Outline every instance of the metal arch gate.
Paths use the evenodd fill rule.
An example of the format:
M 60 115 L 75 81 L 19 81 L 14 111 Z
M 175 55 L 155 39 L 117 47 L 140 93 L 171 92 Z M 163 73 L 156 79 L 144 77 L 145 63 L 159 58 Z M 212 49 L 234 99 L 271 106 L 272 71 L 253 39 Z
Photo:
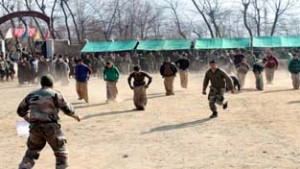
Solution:
M 0 18 L 0 25 L 1 25 L 7 21 L 8 21 L 14 18 L 23 17 L 35 17 L 41 19 L 47 23 L 47 26 L 50 31 L 51 31 L 51 21 L 50 17 L 49 17 L 46 15 L 42 13 L 34 11 L 17 11 L 19 12 L 14 12 L 3 16 L 1 17 Z M 5 40 L 1 41 L 1 53 L 2 51 L 5 55 L 5 48 L 2 46 L 6 46 L 4 45 L 4 41 Z
M 49 17 L 46 15 L 42 13 L 34 11 L 18 11 L 20 12 L 15 12 L 5 15 L 1 17 L 0 18 L 0 25 L 4 23 L 5 22 L 17 17 L 25 17 L 23 16 L 32 17 L 36 17 L 41 19 L 45 21 L 46 22 L 49 29 L 50 30 L 51 26 L 50 28 L 51 21 L 50 17 Z

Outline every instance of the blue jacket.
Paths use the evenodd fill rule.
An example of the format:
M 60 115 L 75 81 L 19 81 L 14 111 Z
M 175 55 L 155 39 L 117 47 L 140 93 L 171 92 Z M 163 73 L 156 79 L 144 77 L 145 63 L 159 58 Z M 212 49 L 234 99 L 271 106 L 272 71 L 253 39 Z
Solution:
M 87 82 L 88 80 L 89 75 L 91 74 L 91 70 L 90 69 L 87 65 L 83 64 L 78 64 L 77 66 L 76 64 L 75 71 L 75 75 L 76 81 L 81 82 Z

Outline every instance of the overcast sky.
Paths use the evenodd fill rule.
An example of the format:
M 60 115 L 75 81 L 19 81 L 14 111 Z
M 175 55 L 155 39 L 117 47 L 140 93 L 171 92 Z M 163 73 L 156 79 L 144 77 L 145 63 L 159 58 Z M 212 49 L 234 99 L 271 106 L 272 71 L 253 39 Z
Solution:
M 188 17 L 189 19 L 198 20 L 196 19 L 200 20 L 202 19 L 200 15 L 198 14 L 196 9 L 191 0 L 178 0 L 180 5 L 179 10 L 180 11 L 182 11 L 184 17 Z M 231 9 L 235 11 L 242 10 L 243 8 L 241 1 L 242 0 L 219 0 L 220 3 L 221 1 L 221 6 L 227 9 Z M 299 15 L 300 18 L 300 12 L 298 9 L 299 6 L 300 8 L 300 0 L 293 0 L 295 1 L 295 5 L 293 5 L 292 9 L 288 11 L 288 14 L 295 15 Z M 267 3 L 266 4 L 266 8 L 267 8 L 269 15 L 270 20 L 273 16 L 272 11 L 273 13 L 271 6 Z M 163 0 L 157 0 L 158 4 L 163 6 L 166 5 L 165 1 Z M 283 5 L 284 4 L 289 0 L 281 0 L 283 1 Z M 152 1 L 154 0 L 150 0 L 148 1 Z M 196 2 L 198 1 L 200 0 L 196 0 Z M 268 0 L 265 1 L 267 2 L 268 1 Z M 273 0 L 269 0 L 270 1 L 272 1 Z

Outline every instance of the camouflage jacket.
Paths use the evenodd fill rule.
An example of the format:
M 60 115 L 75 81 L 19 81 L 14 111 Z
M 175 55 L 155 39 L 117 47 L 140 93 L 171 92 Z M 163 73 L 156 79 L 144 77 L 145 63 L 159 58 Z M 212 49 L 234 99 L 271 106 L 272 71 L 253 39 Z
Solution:
M 231 79 L 227 73 L 225 73 L 225 71 L 219 68 L 216 68 L 218 69 L 214 72 L 210 69 L 206 72 L 203 83 L 203 90 L 205 91 L 210 81 L 211 87 L 212 88 L 219 90 L 224 89 L 226 85 L 227 87 L 228 85 L 229 90 L 232 90 L 233 88 L 233 83 Z
M 71 104 L 68 103 L 64 98 L 61 93 L 50 88 L 44 88 L 34 91 L 27 95 L 24 99 L 20 104 L 17 110 L 18 115 L 21 117 L 25 118 L 28 122 L 33 123 L 46 123 L 57 122 L 59 119 L 59 115 L 58 117 L 59 110 L 62 110 L 66 115 L 71 116 L 75 116 L 75 112 L 74 109 Z

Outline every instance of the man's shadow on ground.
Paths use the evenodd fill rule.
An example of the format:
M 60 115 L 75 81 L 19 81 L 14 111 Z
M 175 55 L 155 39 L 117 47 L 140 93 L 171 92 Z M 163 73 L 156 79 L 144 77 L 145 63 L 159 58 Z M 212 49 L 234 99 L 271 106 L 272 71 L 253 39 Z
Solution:
M 155 98 L 166 97 L 166 94 L 147 94 L 147 99 L 154 99 Z M 131 101 L 134 99 L 130 98 L 128 98 L 123 101 Z
M 150 129 L 148 132 L 144 132 L 141 134 L 148 134 L 156 132 L 160 132 L 172 130 L 181 129 L 185 128 L 192 127 L 196 126 L 201 125 L 213 119 L 209 118 L 205 118 L 203 119 L 202 119 L 194 121 L 178 124 L 170 125 L 161 126 L 154 128 Z
M 82 117 L 82 120 L 85 120 L 97 117 L 99 117 L 113 115 L 124 114 L 138 112 L 137 110 L 131 109 L 131 110 L 115 111 L 103 112 L 95 114 L 87 115 Z
M 287 103 L 289 104 L 300 104 L 300 100 L 296 100 L 298 101 L 291 101 Z
M 262 93 L 271 93 L 284 92 L 293 91 L 297 91 L 294 89 L 281 89 L 279 90 L 275 90 L 265 91 Z
M 85 104 L 83 101 L 82 103 L 78 102 L 76 103 L 72 103 L 73 106 L 74 104 L 74 108 L 77 109 L 87 108 L 101 106 L 107 105 L 109 103 L 101 103 L 89 104 Z

